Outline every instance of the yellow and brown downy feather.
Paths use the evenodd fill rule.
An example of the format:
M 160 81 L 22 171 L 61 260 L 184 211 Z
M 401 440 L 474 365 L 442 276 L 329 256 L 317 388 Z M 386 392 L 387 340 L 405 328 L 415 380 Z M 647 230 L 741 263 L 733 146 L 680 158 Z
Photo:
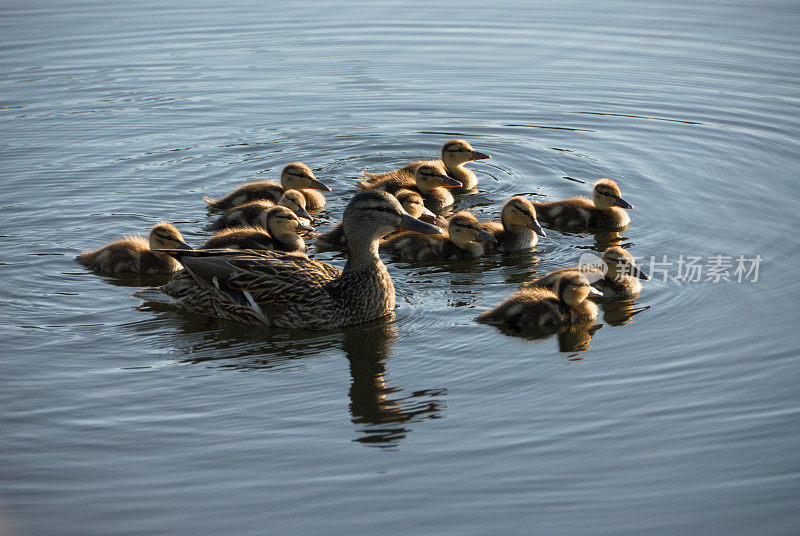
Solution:
M 462 211 L 453 215 L 447 222 L 448 233 L 430 236 L 409 232 L 403 232 L 381 242 L 381 250 L 396 258 L 408 261 L 452 260 L 475 259 L 484 253 L 483 243 L 477 240 L 491 242 L 495 239 L 480 228 L 480 224 L 475 216 L 467 211 Z
M 633 206 L 622 198 L 619 187 L 613 179 L 603 178 L 596 181 L 593 190 L 593 200 L 583 197 L 575 197 L 564 200 L 544 203 L 532 202 L 540 219 L 554 226 L 567 229 L 598 228 L 620 230 L 628 226 L 630 222 L 630 217 L 624 209 L 632 210 Z
M 373 189 L 380 190 L 395 194 L 401 190 L 410 190 L 416 192 L 423 198 L 425 207 L 438 215 L 454 203 L 454 198 L 449 189 L 460 186 L 459 181 L 448 176 L 442 165 L 424 163 L 417 166 L 413 171 L 413 176 L 406 173 L 400 174 L 392 174 L 383 179 L 372 182 L 362 181 L 358 185 L 361 190 Z
M 514 196 L 505 202 L 501 210 L 501 221 L 481 222 L 481 228 L 496 239 L 496 243 L 487 242 L 485 246 L 487 251 L 503 251 L 507 252 L 525 249 L 531 249 L 537 245 L 539 236 L 546 237 L 545 233 L 537 219 L 536 211 L 531 202 L 520 196 Z

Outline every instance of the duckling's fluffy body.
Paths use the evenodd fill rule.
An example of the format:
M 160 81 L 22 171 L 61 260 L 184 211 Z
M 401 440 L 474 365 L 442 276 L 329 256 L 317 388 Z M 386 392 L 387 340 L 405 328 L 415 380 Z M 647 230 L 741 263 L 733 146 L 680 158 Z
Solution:
M 381 242 L 381 250 L 397 258 L 407 261 L 453 260 L 474 259 L 484 254 L 484 247 L 482 243 L 475 241 L 479 239 L 491 241 L 492 237 L 481 230 L 479 222 L 474 215 L 466 211 L 455 213 L 448 221 L 448 233 L 436 235 L 422 235 L 405 231 Z
M 438 215 L 455 202 L 449 188 L 460 186 L 460 182 L 448 176 L 443 166 L 431 164 L 421 164 L 414 169 L 413 176 L 408 174 L 392 174 L 386 178 L 369 182 L 363 181 L 358 184 L 362 190 L 371 189 L 382 190 L 394 194 L 405 189 L 416 192 L 423 198 L 425 207 Z
M 617 183 L 611 179 L 603 178 L 596 182 L 593 189 L 593 200 L 583 197 L 575 197 L 564 200 L 544 203 L 532 202 L 538 214 L 542 220 L 558 227 L 573 229 L 584 228 L 622 229 L 628 226 L 630 222 L 630 217 L 624 209 L 633 209 L 633 206 L 622 199 Z
M 466 140 L 457 139 L 446 142 L 441 149 L 442 158 L 435 160 L 425 160 L 412 162 L 393 172 L 382 174 L 364 173 L 368 178 L 367 182 L 371 185 L 387 179 L 403 178 L 405 180 L 412 179 L 417 168 L 423 165 L 432 165 L 443 168 L 448 176 L 459 181 L 462 185 L 454 188 L 454 193 L 463 193 L 475 190 L 478 181 L 474 172 L 464 166 L 465 163 L 476 160 L 491 158 L 490 155 L 476 151 Z
M 182 268 L 180 263 L 168 255 L 151 251 L 155 249 L 172 248 L 190 248 L 185 243 L 181 234 L 174 226 L 163 221 L 152 228 L 147 239 L 140 236 L 129 236 L 116 241 L 96 250 L 81 253 L 76 259 L 80 264 L 90 269 L 106 273 L 131 273 L 148 274 L 176 272 Z
M 246 249 L 267 250 L 274 249 L 274 244 L 272 238 L 267 231 L 262 228 L 256 227 L 235 227 L 226 229 L 215 234 L 201 245 L 199 249 L 233 249 L 242 250 Z
M 496 306 L 478 316 L 475 320 L 482 323 L 497 324 L 519 329 L 528 328 L 539 328 L 572 324 L 579 324 L 593 321 L 597 318 L 598 310 L 597 305 L 586 299 L 590 290 L 588 281 L 579 274 L 572 274 L 561 279 L 557 293 L 545 288 L 533 287 L 520 290 Z
M 537 244 L 539 235 L 546 236 L 536 217 L 536 211 L 531 202 L 520 196 L 514 196 L 505 202 L 501 210 L 501 221 L 481 222 L 481 228 L 496 239 L 496 243 L 487 242 L 486 251 L 502 251 L 506 252 L 534 248 Z
M 208 203 L 209 208 L 216 209 L 227 209 L 253 200 L 269 200 L 277 204 L 286 190 L 294 189 L 300 191 L 306 199 L 306 210 L 320 210 L 325 207 L 326 202 L 325 198 L 319 191 L 332 191 L 316 178 L 312 170 L 305 164 L 298 162 L 293 162 L 284 167 L 282 171 L 280 184 L 270 181 L 262 181 L 245 184 L 218 200 L 213 200 L 207 197 L 202 198 Z
M 438 228 L 410 217 L 395 198 L 385 192 L 367 191 L 355 195 L 345 210 L 343 220 L 349 253 L 344 271 L 300 254 L 271 251 L 254 251 L 234 252 L 229 250 L 169 251 L 182 260 L 186 270 L 179 273 L 161 289 L 184 308 L 199 313 L 251 324 L 288 328 L 329 329 L 372 320 L 393 312 L 395 301 L 394 285 L 378 254 L 378 242 L 381 237 L 398 227 L 424 232 L 436 232 Z
M 270 200 L 255 200 L 233 207 L 227 210 L 213 222 L 206 227 L 207 230 L 220 230 L 233 227 L 259 227 L 267 229 L 267 214 L 276 204 Z M 288 190 L 280 196 L 277 206 L 282 206 L 288 208 L 299 217 L 307 220 L 311 218 L 306 209 L 306 198 L 298 190 Z

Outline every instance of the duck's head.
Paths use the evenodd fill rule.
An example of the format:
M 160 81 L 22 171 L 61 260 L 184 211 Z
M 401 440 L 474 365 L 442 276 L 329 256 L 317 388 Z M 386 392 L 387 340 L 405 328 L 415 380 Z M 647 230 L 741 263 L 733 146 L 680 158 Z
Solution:
M 299 190 L 289 189 L 284 192 L 279 201 L 278 205 L 288 208 L 296 215 L 305 219 L 312 220 L 311 216 L 306 209 L 306 198 Z
M 166 222 L 161 222 L 152 227 L 149 234 L 149 246 L 151 250 L 164 249 L 193 249 L 189 245 L 185 243 L 182 235 L 175 226 Z
M 516 225 L 526 227 L 532 230 L 542 237 L 546 237 L 546 234 L 537 220 L 536 211 L 532 203 L 524 197 L 518 196 L 514 196 L 505 202 L 502 208 L 501 215 L 501 219 L 504 227 L 508 228 Z
M 468 211 L 462 211 L 453 215 L 448 221 L 448 233 L 451 241 L 463 249 L 468 244 L 477 240 L 485 240 L 491 242 L 498 241 L 490 234 L 481 229 L 480 224 L 476 217 Z
M 579 273 L 568 273 L 559 279 L 556 291 L 560 301 L 571 307 L 578 307 L 589 295 L 592 291 L 589 282 L 585 276 Z
M 445 170 L 439 166 L 427 164 L 422 164 L 415 171 L 415 178 L 417 186 L 424 192 L 430 191 L 438 187 L 462 187 L 461 182 L 448 176 Z
M 634 207 L 623 199 L 619 187 L 615 181 L 609 178 L 602 178 L 595 182 L 593 190 L 593 200 L 596 207 L 602 209 L 607 209 L 613 207 L 620 207 L 626 209 L 633 209 Z
M 287 164 L 283 169 L 281 175 L 281 185 L 286 189 L 293 189 L 297 190 L 308 189 L 315 189 L 329 192 L 332 190 L 316 178 L 312 170 L 305 164 L 298 162 Z
M 477 151 L 467 142 L 461 139 L 447 141 L 442 147 L 442 159 L 449 168 L 457 167 L 469 161 L 492 158 L 490 155 Z
M 403 189 L 396 192 L 395 196 L 401 204 L 404 210 L 410 215 L 415 218 L 419 218 L 423 215 L 431 217 L 435 217 L 435 214 L 424 206 L 424 201 L 420 194 L 411 190 Z
M 408 230 L 424 234 L 438 234 L 443 231 L 437 226 L 418 220 L 407 213 L 397 199 L 392 195 L 383 191 L 370 189 L 357 193 L 348 204 L 343 215 L 343 230 L 348 239 L 348 243 L 353 241 L 357 243 L 371 243 L 395 230 L 401 229 Z
M 290 234 L 296 234 L 300 231 L 313 231 L 312 227 L 301 222 L 295 213 L 290 209 L 284 206 L 275 206 L 268 210 L 266 214 L 266 228 L 272 237 Z
M 607 267 L 606 273 L 606 277 L 613 280 L 625 277 L 635 277 L 644 280 L 649 280 L 649 276 L 636 265 L 634 258 L 628 251 L 618 246 L 614 246 L 609 248 L 603 253 L 602 258 Z

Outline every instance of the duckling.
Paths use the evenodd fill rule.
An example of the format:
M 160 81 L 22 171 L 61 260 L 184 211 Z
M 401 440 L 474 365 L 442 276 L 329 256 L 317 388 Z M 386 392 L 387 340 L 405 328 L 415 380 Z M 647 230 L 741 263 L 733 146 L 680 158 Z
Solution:
M 315 211 L 324 208 L 326 204 L 325 197 L 316 190 L 331 192 L 330 188 L 315 178 L 312 170 L 305 164 L 296 161 L 285 166 L 281 173 L 280 184 L 270 181 L 262 181 L 246 184 L 240 187 L 218 200 L 213 200 L 205 195 L 203 199 L 211 209 L 227 209 L 250 201 L 266 199 L 276 204 L 286 190 L 293 189 L 301 191 L 306 199 L 306 209 Z
M 371 190 L 357 193 L 344 210 L 343 225 L 348 245 L 348 259 L 342 271 L 332 265 L 309 258 L 302 254 L 271 251 L 198 250 L 194 251 L 164 250 L 182 262 L 186 269 L 175 275 L 161 290 L 183 308 L 198 313 L 250 324 L 282 328 L 331 329 L 373 320 L 392 313 L 395 306 L 395 290 L 388 272 L 378 254 L 378 243 L 381 237 L 398 228 L 429 234 L 442 232 L 439 228 L 409 216 L 395 198 L 386 192 Z
M 624 229 L 630 222 L 630 217 L 623 209 L 631 210 L 635 207 L 622 199 L 619 187 L 614 180 L 607 178 L 601 178 L 594 184 L 592 201 L 584 197 L 574 197 L 566 200 L 543 203 L 533 203 L 540 217 L 544 221 L 563 228 L 584 228 L 589 227 L 613 229 Z
M 423 215 L 435 218 L 435 214 L 429 210 L 424 206 L 422 197 L 419 193 L 406 189 L 398 191 L 395 196 L 408 214 L 417 219 Z M 338 248 L 346 246 L 346 240 L 341 222 L 339 222 L 329 231 L 319 234 L 315 237 L 317 246 L 324 248 L 331 249 Z M 386 238 L 393 235 L 397 233 L 390 233 Z
M 501 221 L 492 221 L 481 223 L 481 228 L 496 238 L 497 243 L 487 243 L 487 250 L 510 251 L 534 248 L 538 242 L 538 235 L 546 238 L 546 234 L 540 225 L 536 217 L 536 210 L 531 202 L 520 196 L 514 196 L 506 201 L 501 210 Z
M 402 174 L 391 174 L 384 179 L 373 182 L 361 181 L 358 186 L 363 190 L 368 189 L 383 190 L 393 194 L 402 189 L 408 189 L 419 193 L 422 197 L 427 208 L 437 214 L 454 203 L 453 195 L 447 189 L 461 186 L 461 182 L 448 176 L 442 166 L 428 163 L 417 166 L 413 171 L 413 177 L 406 173 Z
M 454 188 L 454 193 L 463 193 L 474 190 L 477 185 L 477 177 L 473 171 L 463 166 L 470 161 L 492 158 L 490 155 L 477 151 L 467 142 L 461 139 L 447 141 L 442 147 L 441 153 L 442 158 L 438 160 L 418 161 L 410 163 L 396 171 L 384 174 L 364 173 L 368 178 L 368 183 L 372 184 L 395 176 L 404 175 L 408 177 L 413 177 L 413 173 L 420 165 L 431 164 L 444 167 L 447 175 L 459 181 L 462 185 Z
M 448 235 L 425 236 L 413 233 L 405 232 L 383 241 L 380 248 L 394 257 L 409 261 L 424 261 L 442 259 L 452 260 L 477 258 L 484 253 L 484 246 L 475 240 L 484 240 L 491 243 L 497 241 L 494 237 L 482 230 L 476 216 L 466 211 L 462 211 L 453 215 L 448 221 Z
M 596 304 L 586 299 L 591 291 L 588 280 L 578 272 L 565 275 L 559 280 L 556 291 L 537 287 L 520 290 L 496 306 L 475 318 L 477 322 L 503 325 L 517 329 L 576 324 L 594 321 L 598 315 L 598 309 Z
M 266 214 L 277 205 L 270 200 L 256 200 L 239 205 L 227 210 L 213 222 L 204 229 L 217 231 L 233 227 L 261 227 L 266 229 Z M 283 206 L 288 208 L 298 216 L 310 221 L 311 217 L 305 208 L 306 204 L 305 197 L 296 190 L 287 190 L 280 198 L 277 206 Z
M 297 231 L 312 231 L 313 228 L 301 222 L 299 218 L 288 208 L 281 206 L 273 206 L 265 214 L 265 227 L 268 233 L 264 233 L 255 227 L 248 227 L 232 228 L 215 235 L 200 247 L 203 249 L 216 249 L 221 248 L 244 249 L 241 242 L 260 244 L 257 248 L 248 245 L 245 249 L 274 249 L 280 251 L 294 251 L 305 252 L 306 247 L 303 239 Z
M 559 269 L 522 284 L 521 289 L 538 287 L 554 290 L 557 286 L 559 280 L 565 276 L 577 273 L 583 274 L 594 287 L 602 292 L 602 297 L 619 298 L 633 298 L 639 295 L 641 291 L 641 285 L 640 280 L 648 280 L 649 276 L 636 265 L 634 258 L 629 252 L 618 246 L 614 246 L 607 249 L 602 256 L 602 266 L 583 264 L 579 266 Z
M 145 274 L 177 272 L 182 268 L 179 262 L 168 255 L 154 250 L 161 249 L 192 249 L 184 241 L 182 235 L 172 224 L 161 222 L 150 229 L 148 241 L 140 236 L 129 236 L 111 243 L 97 250 L 82 253 L 74 259 L 84 266 L 93 270 L 108 273 L 138 273 Z

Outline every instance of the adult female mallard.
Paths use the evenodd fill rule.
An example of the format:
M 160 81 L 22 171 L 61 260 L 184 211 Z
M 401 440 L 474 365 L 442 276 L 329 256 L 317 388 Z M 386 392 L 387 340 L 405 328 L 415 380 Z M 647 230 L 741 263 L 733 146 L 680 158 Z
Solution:
M 546 234 L 537 220 L 536 211 L 531 202 L 520 196 L 514 196 L 505 202 L 501 210 L 501 220 L 481 223 L 481 228 L 496 239 L 495 243 L 490 242 L 486 244 L 486 250 L 511 251 L 534 248 L 538 242 L 538 235 L 546 238 Z
M 76 259 L 82 265 L 93 270 L 108 273 L 136 273 L 145 274 L 178 272 L 181 268 L 181 264 L 170 256 L 154 250 L 163 249 L 192 249 L 184 241 L 182 235 L 172 224 L 162 222 L 151 228 L 147 241 L 142 236 L 129 236 L 111 243 L 96 250 L 81 253 Z
M 427 236 L 409 232 L 404 232 L 385 240 L 381 244 L 381 249 L 395 257 L 408 261 L 424 261 L 442 259 L 448 260 L 473 259 L 483 254 L 485 246 L 478 240 L 490 243 L 495 242 L 495 238 L 481 229 L 480 224 L 475 216 L 467 211 L 462 211 L 453 215 L 448 221 L 447 235 Z
M 559 227 L 570 229 L 580 229 L 589 227 L 611 229 L 624 229 L 630 222 L 630 217 L 624 209 L 632 210 L 634 207 L 622 198 L 619 187 L 614 180 L 607 178 L 602 178 L 594 183 L 592 200 L 584 197 L 575 197 L 564 200 L 544 203 L 532 202 L 539 216 L 544 221 Z
M 603 297 L 616 298 L 635 298 L 641 291 L 641 285 L 640 280 L 648 280 L 649 276 L 636 265 L 634 258 L 629 252 L 618 246 L 614 246 L 607 249 L 603 254 L 598 263 L 583 263 L 579 266 L 559 269 L 522 284 L 521 288 L 532 288 L 537 287 L 555 290 L 560 279 L 568 275 L 579 273 L 584 275 L 593 287 L 601 291 Z
M 395 290 L 387 270 L 378 255 L 378 244 L 381 237 L 398 228 L 429 234 L 441 232 L 440 228 L 408 216 L 394 197 L 383 191 L 364 191 L 355 195 L 344 211 L 343 224 L 348 244 L 349 254 L 343 272 L 333 266 L 296 253 L 218 250 L 164 251 L 180 260 L 186 268 L 160 289 L 189 311 L 245 323 L 286 328 L 329 329 L 369 321 L 392 313 L 395 305 Z
M 267 199 L 274 203 L 278 202 L 285 191 L 292 189 L 301 191 L 306 199 L 306 209 L 315 211 L 324 208 L 326 203 L 325 198 L 319 191 L 332 191 L 329 187 L 316 179 L 312 170 L 306 164 L 295 162 L 285 166 L 281 173 L 280 184 L 270 181 L 262 181 L 245 184 L 218 200 L 213 200 L 206 196 L 202 199 L 213 209 L 227 209 L 250 201 Z
M 267 230 L 268 234 L 266 238 L 247 230 L 252 228 L 232 228 L 215 235 L 200 247 L 203 249 L 225 248 L 240 249 L 243 241 L 254 241 L 262 246 L 249 249 L 271 249 L 288 252 L 305 252 L 306 247 L 303 239 L 297 231 L 313 231 L 313 227 L 303 224 L 291 209 L 283 206 L 272 206 L 266 213 L 264 217 L 265 221 L 263 227 Z
M 462 185 L 459 181 L 448 176 L 442 165 L 422 164 L 413 169 L 413 175 L 405 174 L 392 174 L 383 179 L 372 182 L 361 181 L 358 186 L 363 190 L 368 189 L 382 190 L 394 194 L 401 190 L 406 189 L 416 192 L 422 196 L 425 207 L 437 214 L 441 213 L 445 208 L 451 206 L 454 202 L 453 195 L 447 190 Z
M 537 287 L 523 289 L 512 295 L 498 305 L 476 317 L 476 321 L 483 323 L 497 324 L 519 329 L 578 324 L 594 321 L 598 314 L 597 305 L 591 301 L 586 299 L 590 293 L 591 288 L 587 279 L 579 273 L 570 273 L 559 279 L 556 291 Z
M 420 194 L 410 190 L 404 189 L 396 192 L 395 196 L 408 214 L 415 218 L 419 218 L 424 215 L 435 218 L 435 214 L 424 206 L 423 200 Z M 324 233 L 318 234 L 315 238 L 317 246 L 328 249 L 345 248 L 347 243 L 342 224 L 340 221 L 330 230 Z M 391 236 L 396 233 L 392 233 L 386 237 Z
M 276 204 L 269 200 L 255 200 L 234 207 L 227 210 L 212 223 L 206 226 L 206 230 L 221 230 L 233 227 L 261 227 L 267 229 L 267 214 Z M 306 220 L 311 221 L 311 216 L 306 210 L 306 199 L 298 190 L 286 190 L 276 205 L 289 208 L 295 215 Z
M 396 171 L 384 174 L 364 173 L 368 178 L 367 182 L 371 184 L 393 177 L 400 176 L 413 177 L 414 172 L 420 165 L 429 164 L 440 166 L 444 166 L 447 175 L 459 181 L 462 185 L 454 189 L 454 193 L 463 193 L 474 190 L 477 185 L 477 177 L 474 172 L 464 166 L 467 162 L 491 158 L 490 155 L 477 151 L 467 142 L 461 139 L 447 141 L 442 147 L 440 160 L 416 161 L 408 164 Z

